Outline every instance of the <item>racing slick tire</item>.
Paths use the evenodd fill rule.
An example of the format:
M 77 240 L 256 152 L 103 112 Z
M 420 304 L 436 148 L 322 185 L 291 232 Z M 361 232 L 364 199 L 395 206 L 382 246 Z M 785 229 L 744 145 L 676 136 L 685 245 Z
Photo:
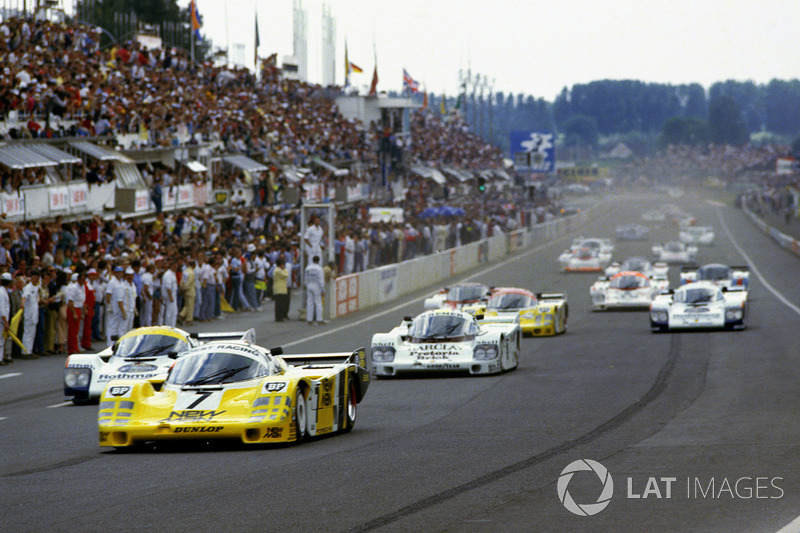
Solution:
M 345 416 L 345 424 L 341 432 L 345 433 L 351 431 L 355 424 L 357 416 L 357 399 L 356 388 L 353 381 L 354 377 L 350 376 L 348 392 L 346 399 Z
M 298 387 L 296 392 L 295 399 L 294 412 L 296 428 L 296 442 L 299 443 L 306 439 L 308 435 L 308 422 L 307 407 L 304 392 L 302 387 Z

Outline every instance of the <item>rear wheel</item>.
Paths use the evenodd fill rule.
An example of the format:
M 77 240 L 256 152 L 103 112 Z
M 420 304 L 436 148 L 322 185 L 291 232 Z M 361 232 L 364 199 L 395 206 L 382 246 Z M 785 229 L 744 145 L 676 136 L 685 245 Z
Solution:
M 298 388 L 296 392 L 294 409 L 296 429 L 296 442 L 301 442 L 308 436 L 307 419 L 307 411 L 305 397 L 302 388 Z
M 346 400 L 345 427 L 343 428 L 343 432 L 349 432 L 354 427 L 357 416 L 357 400 L 356 387 L 353 381 L 352 375 L 349 380 L 348 393 Z

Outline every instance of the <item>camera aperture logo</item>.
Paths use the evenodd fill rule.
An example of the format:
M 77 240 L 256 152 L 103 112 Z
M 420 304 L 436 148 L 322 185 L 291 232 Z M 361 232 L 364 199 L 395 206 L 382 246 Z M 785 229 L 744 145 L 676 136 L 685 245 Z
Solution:
M 588 459 L 581 459 L 573 462 L 568 465 L 562 470 L 557 484 L 557 488 L 559 499 L 566 509 L 575 514 L 581 516 L 591 516 L 597 514 L 607 507 L 613 495 L 614 486 L 612 477 L 608 471 L 603 465 L 596 461 Z M 574 501 L 568 490 L 568 486 L 575 473 L 585 471 L 594 472 L 602 484 L 602 490 L 596 502 L 580 504 Z

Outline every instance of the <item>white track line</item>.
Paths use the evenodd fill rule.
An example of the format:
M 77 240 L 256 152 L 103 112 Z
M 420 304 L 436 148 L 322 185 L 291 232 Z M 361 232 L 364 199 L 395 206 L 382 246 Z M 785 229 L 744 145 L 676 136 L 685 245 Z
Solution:
M 21 373 L 7 373 L 9 374 L 4 374 L 0 375 L 0 379 L 10 378 L 13 377 L 20 376 L 23 374 Z
M 762 275 L 749 256 L 744 251 L 735 239 L 723 219 L 720 206 L 716 208 L 718 218 L 723 228 L 733 245 L 746 261 L 749 266 L 751 271 L 756 274 L 756 275 L 763 285 L 780 301 L 795 312 L 798 315 L 800 315 L 800 308 L 788 300 L 769 283 L 766 280 Z
M 61 403 L 48 406 L 46 407 L 49 408 L 56 408 L 68 406 L 73 404 L 72 403 L 71 401 L 66 401 L 68 402 L 63 402 Z
M 430 296 L 426 295 L 404 302 L 398 305 L 380 312 L 371 315 L 361 320 L 323 332 L 281 345 L 283 347 L 291 346 L 351 328 L 356 325 L 362 324 L 375 318 L 391 313 L 395 312 L 399 309 L 415 302 L 422 301 Z M 554 239 L 520 254 L 508 258 L 496 264 L 483 269 L 463 279 L 469 280 L 501 267 L 513 261 L 515 261 L 527 256 L 565 238 L 573 232 L 569 232 L 561 237 Z

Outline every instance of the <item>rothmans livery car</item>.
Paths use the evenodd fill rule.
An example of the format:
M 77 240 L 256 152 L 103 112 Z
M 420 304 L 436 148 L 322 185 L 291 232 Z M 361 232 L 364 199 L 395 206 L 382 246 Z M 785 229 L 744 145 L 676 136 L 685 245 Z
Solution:
M 98 414 L 99 442 L 101 446 L 121 448 L 157 441 L 231 439 L 248 445 L 285 442 L 299 442 L 308 437 L 348 431 L 355 425 L 357 405 L 363 398 L 369 384 L 364 348 L 349 352 L 282 356 L 280 348 L 266 349 L 246 341 L 213 341 L 193 348 L 176 360 L 166 379 L 145 381 L 119 380 L 110 383 L 102 394 Z
M 670 264 L 682 264 L 693 263 L 698 250 L 696 246 L 692 245 L 688 245 L 679 241 L 670 241 L 663 245 L 657 244 L 652 247 L 652 252 L 658 262 Z
M 749 267 L 745 266 L 734 266 L 730 267 L 724 264 L 712 263 L 697 268 L 685 267 L 681 268 L 680 279 L 681 285 L 698 281 L 705 281 L 713 283 L 721 287 L 733 288 L 740 287 L 747 290 L 749 286 L 749 280 L 750 276 Z
M 669 291 L 656 297 L 650 308 L 650 318 L 651 330 L 655 332 L 678 329 L 744 329 L 747 310 L 747 292 L 740 288 L 728 289 L 709 282 L 701 281 L 682 286 L 674 291 Z
M 96 354 L 73 354 L 68 357 L 64 371 L 64 390 L 65 398 L 76 403 L 85 403 L 97 400 L 109 382 L 116 379 L 145 380 L 165 376 L 177 357 L 187 350 L 205 341 L 215 339 L 243 339 L 254 342 L 256 333 L 252 329 L 246 332 L 191 334 L 181 329 L 165 326 L 154 326 L 134 329 L 124 334 L 108 348 Z
M 430 297 L 425 299 L 424 304 L 424 309 L 436 309 L 441 308 L 460 309 L 465 306 L 486 301 L 491 293 L 490 288 L 480 283 L 474 282 L 465 282 L 441 289 L 436 293 Z
M 499 373 L 517 368 L 520 345 L 521 330 L 517 323 L 483 323 L 465 311 L 438 309 L 424 312 L 413 319 L 405 317 L 402 323 L 387 333 L 378 333 L 373 336 L 371 348 L 372 372 L 376 377 L 387 377 L 416 372 L 461 372 L 473 375 Z
M 507 287 L 493 289 L 492 295 L 485 304 L 477 304 L 464 308 L 465 311 L 476 316 L 483 316 L 482 323 L 518 323 L 523 335 L 538 336 L 557 335 L 566 331 L 568 314 L 568 307 L 566 295 L 562 293 L 534 293 L 526 289 Z
M 714 244 L 715 233 L 712 227 L 706 226 L 687 226 L 681 228 L 679 232 L 679 240 L 688 245 L 701 245 L 710 246 Z
M 605 270 L 605 277 L 609 278 L 622 271 L 633 271 L 642 273 L 653 281 L 664 281 L 668 280 L 668 264 L 661 262 L 652 263 L 644 257 L 633 256 L 620 263 L 616 262 L 611 263 Z
M 590 297 L 592 301 L 592 311 L 600 311 L 618 309 L 648 309 L 655 297 L 668 288 L 668 281 L 664 279 L 655 281 L 642 273 L 634 271 L 621 271 L 609 278 L 601 278 L 590 287 Z

